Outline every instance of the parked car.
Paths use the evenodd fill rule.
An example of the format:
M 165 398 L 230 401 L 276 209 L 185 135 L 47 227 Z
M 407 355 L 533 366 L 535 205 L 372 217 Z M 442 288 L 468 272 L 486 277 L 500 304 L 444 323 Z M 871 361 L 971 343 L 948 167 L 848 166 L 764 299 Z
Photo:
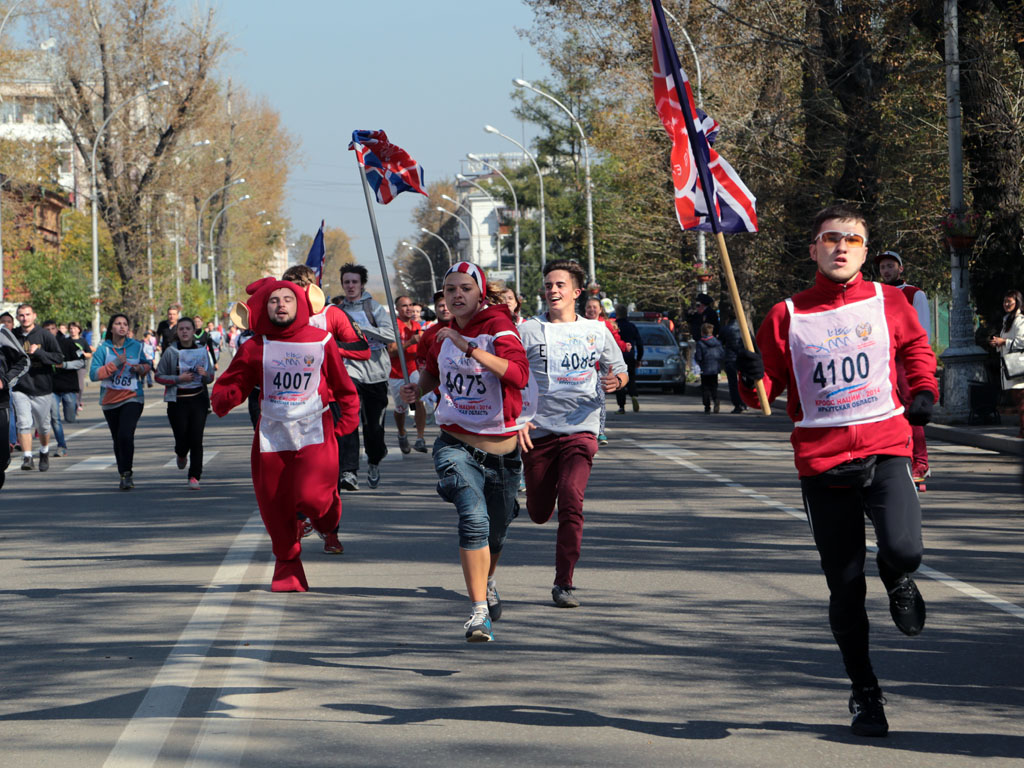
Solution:
M 679 342 L 665 326 L 659 323 L 638 320 L 635 324 L 642 338 L 644 347 L 644 356 L 636 370 L 636 381 L 639 386 L 648 387 L 658 386 L 682 395 L 685 389 L 686 375 L 686 352 L 687 342 Z

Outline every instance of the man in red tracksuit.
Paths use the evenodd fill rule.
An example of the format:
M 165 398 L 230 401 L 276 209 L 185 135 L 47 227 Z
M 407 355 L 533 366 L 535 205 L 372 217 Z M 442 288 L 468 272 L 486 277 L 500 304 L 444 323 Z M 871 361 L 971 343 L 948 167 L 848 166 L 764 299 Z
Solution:
M 881 691 L 868 654 L 868 622 L 865 606 L 865 514 L 872 522 L 878 545 L 877 568 L 889 595 L 890 612 L 897 627 L 907 635 L 918 635 L 925 622 L 925 604 L 910 574 L 918 568 L 922 557 L 921 510 L 911 474 L 911 424 L 926 424 L 939 390 L 934 376 L 935 357 L 914 311 L 896 288 L 866 281 L 859 274 L 867 253 L 868 227 L 864 215 L 854 208 L 838 205 L 825 209 L 815 218 L 809 255 L 818 267 L 814 286 L 771 308 L 756 336 L 760 353 L 740 351 L 737 361 L 743 399 L 752 407 L 759 405 L 753 383 L 762 377 L 769 401 L 789 389 L 787 411 L 795 425 L 791 438 L 806 511 L 830 592 L 829 621 L 853 687 L 849 703 L 854 735 L 883 736 L 888 732 Z M 913 397 L 905 418 L 897 386 L 897 357 L 901 358 Z
M 271 540 L 276 561 L 272 591 L 308 591 L 308 586 L 300 558 L 304 516 L 324 536 L 335 530 L 342 510 L 338 487 L 338 445 L 334 438 L 335 417 L 329 405 L 336 402 L 341 434 L 351 432 L 358 422 L 359 398 L 329 332 L 308 324 L 312 309 L 306 292 L 293 283 L 266 278 L 247 286 L 248 327 L 256 334 L 252 340 L 239 348 L 230 365 L 213 386 L 211 408 L 220 417 L 245 400 L 254 387 L 260 386 L 260 415 L 251 452 L 252 475 L 260 513 Z

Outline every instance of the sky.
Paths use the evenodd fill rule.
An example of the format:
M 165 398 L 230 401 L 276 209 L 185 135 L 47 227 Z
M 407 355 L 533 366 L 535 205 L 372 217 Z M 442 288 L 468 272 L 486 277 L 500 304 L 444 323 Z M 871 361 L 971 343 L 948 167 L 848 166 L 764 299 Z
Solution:
M 516 0 L 400 0 L 371 4 L 346 0 L 218 0 L 212 6 L 234 49 L 222 64 L 219 74 L 266 98 L 281 114 L 287 130 L 300 141 L 303 163 L 292 168 L 285 214 L 292 220 L 292 242 L 301 233 L 314 233 L 321 219 L 348 232 L 355 258 L 368 266 L 378 262 L 353 152 L 346 150 L 353 129 L 385 129 L 391 141 L 407 150 L 423 167 L 427 183 L 457 173 L 467 152 L 516 152 L 516 147 L 505 140 L 482 131 L 487 123 L 520 140 L 533 138 L 528 125 L 524 129 L 511 113 L 512 78 L 542 79 L 547 71 L 535 50 L 516 31 L 531 25 L 532 13 Z M 385 256 L 390 256 L 398 242 L 417 233 L 410 216 L 421 196 L 405 192 L 387 206 L 374 203 Z M 194 7 L 194 0 L 176 0 L 185 12 Z

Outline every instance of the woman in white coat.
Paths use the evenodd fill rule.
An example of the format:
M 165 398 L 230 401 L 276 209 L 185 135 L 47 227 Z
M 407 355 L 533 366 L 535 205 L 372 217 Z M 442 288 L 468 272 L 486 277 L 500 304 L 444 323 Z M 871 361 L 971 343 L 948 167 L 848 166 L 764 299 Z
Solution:
M 999 334 L 991 338 L 990 344 L 999 350 L 1001 360 L 1000 371 L 1002 390 L 1009 390 L 1018 413 L 1019 423 L 1019 436 L 1024 439 L 1024 374 L 1009 377 L 1008 373 L 1014 373 L 1024 361 L 1024 298 L 1019 290 L 1008 290 L 1003 299 L 1003 308 L 1006 313 Z

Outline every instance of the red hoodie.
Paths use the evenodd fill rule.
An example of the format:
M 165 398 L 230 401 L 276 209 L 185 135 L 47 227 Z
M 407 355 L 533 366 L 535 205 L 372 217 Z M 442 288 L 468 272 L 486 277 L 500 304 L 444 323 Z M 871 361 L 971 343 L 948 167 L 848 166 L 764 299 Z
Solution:
M 819 474 L 844 462 L 873 455 L 911 456 L 911 429 L 904 415 L 899 414 L 880 421 L 846 426 L 820 427 L 795 427 L 791 436 L 796 467 L 802 476 Z M 901 357 L 913 395 L 928 391 L 938 400 L 938 389 L 935 377 L 936 359 L 915 312 L 896 287 L 882 285 L 881 289 L 889 338 L 889 373 L 894 408 L 900 407 L 895 358 Z M 763 358 L 765 369 L 764 383 L 769 403 L 789 388 L 787 413 L 795 423 L 803 419 L 789 343 L 790 318 L 786 303 L 780 302 L 769 311 L 757 334 L 757 344 Z M 849 304 L 870 299 L 875 295 L 876 283 L 866 282 L 859 273 L 847 284 L 835 283 L 819 272 L 813 287 L 792 297 L 795 314 L 805 314 L 839 309 Z M 749 406 L 760 407 L 756 391 L 741 385 L 740 394 Z
M 466 338 L 471 339 L 483 334 L 492 335 L 510 331 L 511 335 L 504 335 L 494 340 L 494 354 L 508 361 L 506 373 L 501 377 L 504 425 L 507 429 L 506 435 L 513 435 L 519 430 L 516 421 L 522 410 L 522 399 L 521 390 L 527 386 L 529 379 L 529 364 L 513 318 L 507 306 L 503 304 L 487 305 L 476 313 L 465 327 L 460 327 L 454 319 L 450 325 Z M 426 370 L 432 375 L 440 379 L 438 359 L 442 344 L 435 338 L 426 357 Z M 445 431 L 467 434 L 475 434 L 455 424 L 439 424 Z

